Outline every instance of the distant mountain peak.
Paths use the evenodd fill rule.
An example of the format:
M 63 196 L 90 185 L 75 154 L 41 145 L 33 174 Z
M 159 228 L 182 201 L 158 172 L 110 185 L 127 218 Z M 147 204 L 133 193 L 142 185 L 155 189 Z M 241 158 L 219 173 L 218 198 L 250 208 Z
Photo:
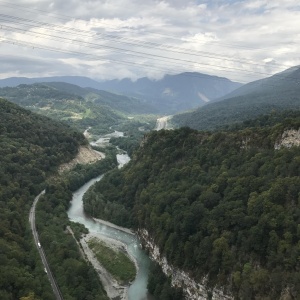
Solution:
M 276 74 L 270 77 L 255 81 L 247 84 L 220 98 L 214 100 L 210 103 L 192 112 L 178 115 L 173 118 L 173 122 L 177 123 L 180 126 L 189 126 L 196 129 L 214 129 L 218 127 L 240 122 L 257 117 L 262 114 L 269 114 L 274 111 L 291 110 L 300 110 L 300 66 L 296 66 Z
M 212 100 L 220 97 L 231 92 L 242 85 L 239 83 L 233 82 L 226 78 L 193 72 L 187 72 L 174 75 L 167 74 L 161 79 L 154 80 L 146 77 L 140 78 L 134 81 L 128 78 L 103 81 L 99 82 L 84 76 L 61 76 L 38 78 L 33 78 L 17 77 L 0 80 L 0 87 L 10 86 L 11 88 L 20 84 L 29 84 L 45 82 L 62 82 L 75 85 L 86 89 L 86 87 L 110 92 L 126 96 L 138 98 L 156 108 L 161 113 L 171 114 L 195 108 L 203 105 Z

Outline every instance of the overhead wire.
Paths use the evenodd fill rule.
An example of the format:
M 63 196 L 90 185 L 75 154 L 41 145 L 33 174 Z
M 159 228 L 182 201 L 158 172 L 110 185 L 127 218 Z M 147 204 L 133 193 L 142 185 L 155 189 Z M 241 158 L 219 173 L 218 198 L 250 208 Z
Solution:
M 25 29 L 18 28 L 6 26 L 7 25 L 1 25 L 9 30 L 13 29 L 26 32 L 25 35 L 29 35 L 40 36 L 50 38 L 54 40 L 62 40 L 70 42 L 74 44 L 82 45 L 90 49 L 100 49 L 104 48 L 109 49 L 114 51 L 128 54 L 132 55 L 136 57 L 148 58 L 140 55 L 150 55 L 152 59 L 154 57 L 159 60 L 163 59 L 168 61 L 172 63 L 174 61 L 182 63 L 190 63 L 198 65 L 204 65 L 213 67 L 217 67 L 219 69 L 238 71 L 240 71 L 248 73 L 253 74 L 253 72 L 254 71 L 250 71 L 238 68 L 230 67 L 224 67 L 219 65 L 217 66 L 213 64 L 209 63 L 197 62 L 189 60 L 170 57 L 165 56 L 156 54 L 150 54 L 138 51 L 122 48 L 94 43 L 90 42 L 83 41 L 71 39 L 66 37 L 54 36 L 49 34 L 32 31 L 28 31 Z M 256 72 L 254 73 L 262 75 L 271 75 L 263 72 Z
M 121 41 L 112 35 L 109 35 L 101 33 L 94 33 L 93 35 L 88 31 L 76 28 L 67 27 L 28 19 L 2 14 L 0 14 L 2 21 L 13 23 L 24 26 L 30 26 L 43 28 L 47 28 L 51 31 L 58 31 L 62 34 L 73 35 L 85 37 L 95 37 L 103 39 L 114 39 L 114 41 L 128 46 L 143 47 L 151 45 L 157 50 L 161 51 L 164 48 L 172 47 L 172 45 L 167 45 L 151 42 L 138 41 L 140 43 L 129 43 L 128 40 L 133 40 L 122 37 Z M 54 39 L 62 39 L 67 40 L 71 43 L 80 45 L 92 49 L 97 49 L 97 47 L 109 49 L 119 53 L 125 53 L 136 57 L 148 59 L 155 59 L 164 61 L 165 59 L 169 63 L 185 63 L 209 66 L 213 68 L 222 69 L 223 71 L 230 72 L 239 71 L 254 74 L 252 73 L 269 76 L 273 74 L 270 73 L 254 71 L 250 71 L 243 69 L 217 65 L 195 61 L 154 54 L 117 47 L 77 40 L 73 40 L 65 37 L 54 36 L 50 34 L 35 32 L 34 34 Z M 207 58 L 239 62 L 243 64 L 252 64 L 258 67 L 262 67 L 262 65 L 245 61 L 231 59 L 227 57 L 206 56 L 195 53 L 175 51 L 176 50 L 168 50 L 168 52 L 190 55 Z M 26 32 L 26 29 L 14 28 L 16 30 Z M 116 61 L 124 63 L 126 61 L 108 59 L 111 61 Z M 145 64 L 142 66 L 153 67 L 153 65 L 147 65 Z M 140 55 L 147 55 L 145 57 Z M 30 34 L 32 34 L 32 28 Z M 130 62 L 131 65 L 134 62 Z M 29 30 L 26 34 L 28 34 Z M 176 47 L 181 49 L 180 47 Z
M 0 42 L 2 42 L 14 45 L 24 46 L 28 48 L 39 49 L 45 50 L 49 51 L 75 55 L 88 57 L 94 59 L 101 60 L 105 62 L 116 62 L 127 65 L 138 66 L 146 66 L 151 69 L 158 70 L 167 70 L 164 68 L 156 67 L 150 64 L 140 64 L 136 62 L 125 61 L 118 59 L 114 59 L 110 58 L 108 59 L 104 56 L 97 55 L 84 52 L 74 51 L 68 50 L 63 50 L 60 48 L 53 47 L 41 45 L 39 44 L 26 41 L 22 41 L 15 39 L 7 39 L 5 40 L 1 40 Z M 187 73 L 187 72 L 180 74 L 173 70 L 173 75 L 180 75 L 186 77 L 203 78 L 207 78 L 208 75 L 203 74 Z M 215 80 L 221 81 L 228 80 L 225 78 L 215 76 Z M 291 80 L 297 79 L 299 84 L 299 78 L 288 78 Z M 262 84 L 273 87 L 275 85 L 269 84 Z M 280 80 L 280 73 L 273 76 L 277 76 Z M 172 71 L 167 74 L 171 75 Z M 242 83 L 244 82 L 239 82 Z
M 34 12 L 36 11 L 41 13 L 49 17 L 62 20 L 68 21 L 72 21 L 76 22 L 81 20 L 77 20 L 73 17 L 63 14 L 52 13 L 48 11 L 34 8 L 29 8 L 19 4 L 13 4 L 6 1 L 0 0 L 0 4 L 8 6 L 12 6 L 15 8 L 29 12 Z M 210 43 L 213 43 L 218 44 L 222 46 L 226 46 L 235 48 L 239 48 L 253 50 L 257 50 L 257 47 L 252 47 L 244 45 L 239 44 L 235 44 L 225 43 L 218 41 L 212 41 L 211 39 Z M 179 41 L 177 40 L 183 41 L 177 37 L 164 34 L 147 30 L 146 34 L 147 33 L 177 41 Z M 116 27 L 112 27 L 111 24 L 110 24 L 103 22 L 96 21 L 97 24 L 105 25 L 105 29 L 109 28 L 110 29 L 115 30 L 120 28 Z M 131 32 L 133 31 L 134 27 L 130 27 Z M 269 49 L 260 47 L 261 51 L 263 49 Z M 288 67 L 290 66 L 284 65 Z
M 76 34 L 76 36 L 80 35 L 86 37 L 86 33 L 91 37 L 95 38 L 99 38 L 109 40 L 114 40 L 114 42 L 119 43 L 126 45 L 145 48 L 149 49 L 149 45 L 150 46 L 157 49 L 168 49 L 168 52 L 189 55 L 198 57 L 202 57 L 228 61 L 237 62 L 244 64 L 256 66 L 262 66 L 262 64 L 255 63 L 255 62 L 244 59 L 243 60 L 230 57 L 222 55 L 218 55 L 207 52 L 201 51 L 194 52 L 188 50 L 181 47 L 177 47 L 172 45 L 166 45 L 158 43 L 153 42 L 141 41 L 134 40 L 136 42 L 127 42 L 132 40 L 127 38 L 100 33 L 95 33 L 91 35 L 90 31 L 64 26 L 42 22 L 37 21 L 3 14 L 0 14 L 0 17 L 4 17 L 4 21 L 11 22 L 10 19 L 13 19 L 15 23 L 24 25 L 29 26 L 26 22 L 33 23 L 32 25 L 38 25 L 43 26 L 51 28 L 50 30 L 58 30 L 62 32 L 63 30 L 67 30 L 66 33 L 71 34 Z M 277 63 L 273 63 L 274 66 L 290 67 L 290 65 L 279 64 Z M 72 30 L 72 33 L 68 32 Z
M 71 50 L 63 50 L 60 48 L 47 46 L 39 44 L 26 41 L 19 40 L 17 39 L 6 38 L 2 40 L 0 40 L 0 42 L 15 45 L 23 46 L 28 48 L 45 50 L 49 51 L 62 53 L 67 54 L 73 54 L 79 56 L 84 56 L 89 57 L 95 59 L 101 60 L 105 62 L 109 62 L 111 61 L 129 65 L 138 66 L 146 66 L 152 69 L 157 70 L 165 70 L 165 68 L 161 68 L 148 64 L 140 64 L 136 62 L 125 61 L 118 59 L 106 58 L 106 56 L 102 56 L 93 54 Z M 207 76 L 203 74 L 199 74 L 199 76 L 193 76 L 196 77 L 203 77 Z
M 102 56 L 88 53 L 71 50 L 63 50 L 60 48 L 47 46 L 39 44 L 21 40 L 9 38 L 2 39 L 0 42 L 15 45 L 21 46 L 34 49 L 39 49 L 49 51 L 62 53 L 67 54 L 71 54 L 79 56 L 83 56 L 99 60 L 106 62 L 117 62 L 123 64 L 135 66 L 145 66 L 154 70 L 159 70 L 166 71 L 166 67 L 157 67 L 150 64 L 142 64 L 135 62 L 126 61 L 118 59 L 106 58 L 106 56 Z M 178 69 L 169 69 L 169 75 L 181 75 L 187 77 L 202 78 L 206 78 L 211 75 L 209 75 L 198 73 L 182 71 L 184 73 L 178 74 Z M 225 81 L 229 79 L 222 77 L 214 76 L 215 80 Z M 241 80 L 240 83 L 244 83 Z M 1 35 L 0 38 L 1 39 Z
M 151 53 L 151 54 L 143 52 L 111 46 L 105 45 L 101 45 L 89 42 L 82 41 L 78 40 L 73 40 L 69 38 L 63 37 L 64 40 L 68 40 L 69 42 L 76 43 L 83 43 L 87 45 L 91 48 L 95 48 L 96 44 L 99 47 L 106 48 L 115 51 L 129 54 L 137 56 L 141 54 L 151 56 L 151 59 L 155 58 L 164 59 L 168 60 L 169 62 L 173 60 L 174 61 L 182 63 L 190 63 L 198 65 L 203 65 L 212 67 L 224 71 L 229 70 L 245 72 L 251 74 L 255 73 L 258 74 L 267 76 L 272 74 L 264 72 L 252 71 L 247 70 L 239 68 L 230 67 L 226 66 L 216 65 L 209 63 L 197 62 L 185 59 L 181 59 L 167 56 L 160 55 Z M 57 38 L 61 39 L 62 37 L 54 36 L 44 33 L 35 32 L 36 34 L 41 35 L 47 36 L 53 38 Z M 26 32 L 26 34 L 31 34 L 32 30 L 28 32 L 25 29 L 15 28 L 17 30 Z M 50 25 L 55 27 L 56 25 L 46 23 L 42 22 L 38 22 L 39 24 L 46 25 Z M 25 25 L 29 25 L 24 23 L 14 21 L 14 23 Z M 17 20 L 23 18 L 16 17 L 12 18 Z M 1 26 L 7 28 L 9 27 L 5 25 Z M 0 17 L 3 17 L 3 14 L 0 14 Z M 36 21 L 28 20 L 32 22 Z M 224 57 L 222 60 L 226 60 Z M 215 59 L 217 58 L 212 58 Z

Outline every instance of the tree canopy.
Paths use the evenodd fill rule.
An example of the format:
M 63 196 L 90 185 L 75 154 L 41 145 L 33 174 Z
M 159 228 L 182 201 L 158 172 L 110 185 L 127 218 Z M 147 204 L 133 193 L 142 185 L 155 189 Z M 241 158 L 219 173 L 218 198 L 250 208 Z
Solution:
M 44 182 L 47 177 L 55 172 L 59 164 L 71 159 L 76 155 L 79 145 L 86 142 L 81 134 L 67 126 L 30 112 L 0 98 L 0 223 L 0 299 L 54 299 L 53 294 L 33 242 L 32 234 L 29 228 L 28 218 L 29 210 L 34 198 L 44 187 Z
M 186 128 L 170 131 L 159 131 L 146 135 L 139 149 L 134 153 L 132 161 L 121 170 L 115 170 L 103 178 L 85 197 L 85 210 L 97 217 L 106 219 L 121 225 L 136 228 L 146 228 L 169 262 L 186 271 L 197 280 L 207 277 L 208 287 L 223 286 L 238 299 L 278 299 L 285 292 L 296 298 L 300 296 L 300 261 L 299 227 L 300 219 L 300 148 L 296 146 L 277 150 L 273 147 L 286 129 L 300 129 L 300 114 L 296 113 L 288 119 L 284 114 L 274 122 L 269 118 L 259 121 L 252 121 L 233 130 L 210 132 L 198 131 Z

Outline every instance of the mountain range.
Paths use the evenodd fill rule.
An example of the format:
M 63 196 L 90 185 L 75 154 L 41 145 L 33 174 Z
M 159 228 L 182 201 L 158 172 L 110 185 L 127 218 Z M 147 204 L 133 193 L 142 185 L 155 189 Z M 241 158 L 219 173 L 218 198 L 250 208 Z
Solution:
M 93 127 L 94 132 L 107 132 L 111 126 L 130 121 L 128 117 L 146 114 L 157 114 L 158 111 L 143 101 L 132 97 L 128 97 L 94 89 L 83 88 L 72 84 L 61 82 L 51 82 L 47 83 L 21 84 L 15 87 L 6 87 L 0 88 L 0 96 L 25 108 L 30 110 L 57 120 L 63 121 L 83 131 L 88 127 Z
M 214 129 L 218 127 L 241 122 L 246 120 L 251 119 L 263 114 L 268 114 L 275 111 L 279 111 L 288 109 L 295 110 L 300 110 L 300 67 L 296 66 L 274 75 L 270 77 L 252 82 L 245 85 L 220 98 L 216 99 L 212 102 L 191 112 L 181 114 L 173 117 L 172 121 L 178 126 L 188 126 L 195 129 Z
M 136 98 L 141 100 L 155 108 L 160 114 L 172 114 L 196 108 L 225 95 L 240 87 L 240 83 L 233 82 L 226 78 L 222 77 L 213 76 L 197 73 L 188 72 L 175 75 L 167 75 L 161 79 L 157 80 L 153 80 L 145 77 L 132 82 L 132 79 L 112 80 L 98 82 L 90 78 L 78 76 L 65 76 L 37 78 L 15 77 L 0 80 L 0 87 L 15 87 L 21 84 L 29 84 L 45 82 L 62 82 L 76 85 L 80 87 L 102 90 L 127 96 Z

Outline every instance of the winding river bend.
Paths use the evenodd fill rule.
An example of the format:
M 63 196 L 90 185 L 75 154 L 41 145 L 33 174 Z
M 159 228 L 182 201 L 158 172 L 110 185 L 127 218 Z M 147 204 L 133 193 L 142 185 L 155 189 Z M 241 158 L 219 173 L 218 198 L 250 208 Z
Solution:
M 88 182 L 75 192 L 73 194 L 73 198 L 69 209 L 67 213 L 70 220 L 76 222 L 83 224 L 92 233 L 100 234 L 107 237 L 120 241 L 127 245 L 128 251 L 131 256 L 135 258 L 138 266 L 138 272 L 136 278 L 130 287 L 128 291 L 128 300 L 143 300 L 150 299 L 147 293 L 147 283 L 150 260 L 149 258 L 141 248 L 140 243 L 138 239 L 135 235 L 130 234 L 115 228 L 105 225 L 95 221 L 90 217 L 85 214 L 83 208 L 83 203 L 82 199 L 84 194 L 93 184 L 101 179 L 104 176 L 102 175 L 98 177 L 93 179 Z

